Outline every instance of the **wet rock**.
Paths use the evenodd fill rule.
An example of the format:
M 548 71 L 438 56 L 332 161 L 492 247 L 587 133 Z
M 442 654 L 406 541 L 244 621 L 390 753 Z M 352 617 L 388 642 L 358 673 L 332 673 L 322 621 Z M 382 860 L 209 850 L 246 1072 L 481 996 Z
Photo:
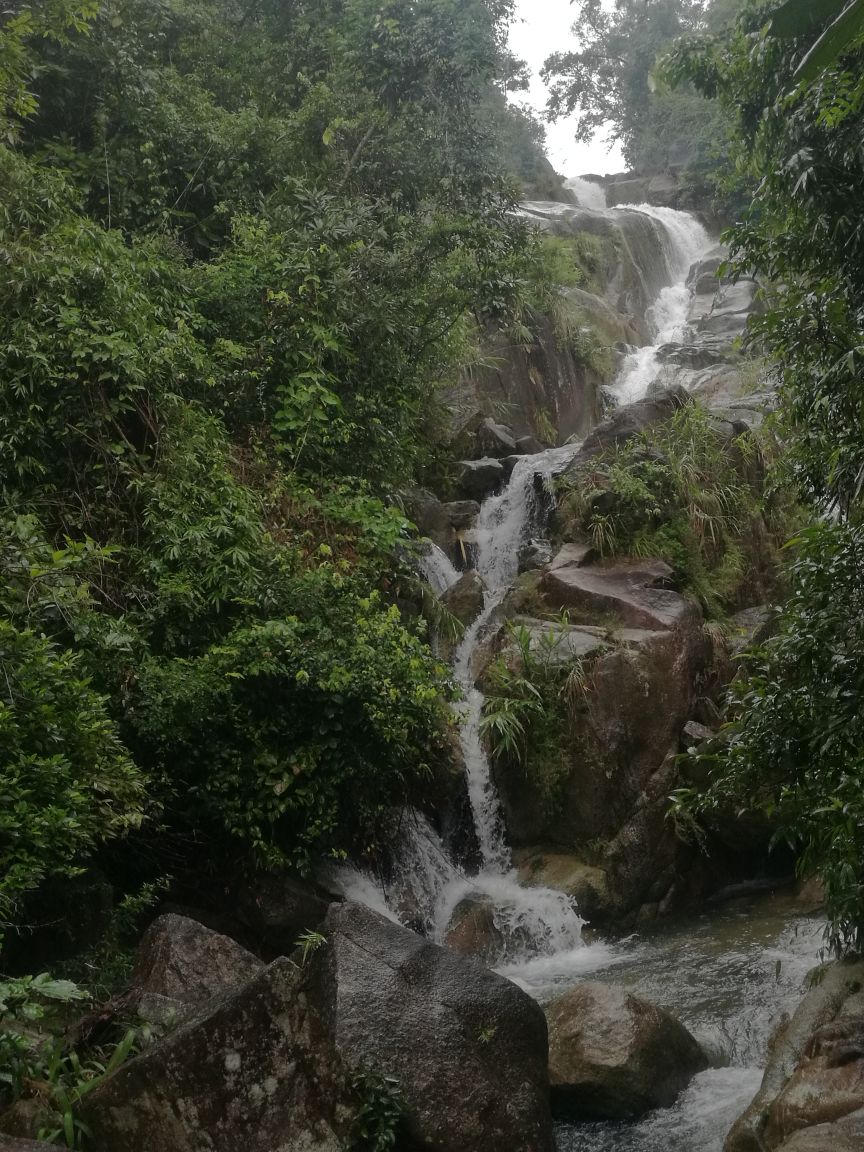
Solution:
M 531 652 L 550 668 L 566 666 L 608 648 L 605 631 L 587 626 L 568 625 L 519 615 L 512 620 L 515 626 L 527 630 Z M 504 634 L 498 638 L 500 642 L 506 643 L 508 637 Z M 514 651 L 516 647 L 512 640 L 507 646 Z
M 93 1134 L 89 1144 L 94 1152 L 235 1152 L 339 1152 L 348 1137 L 356 1104 L 326 1020 L 314 1005 L 314 991 L 306 974 L 285 958 L 275 961 L 237 991 L 213 1004 L 115 1071 L 86 1097 L 81 1116 Z
M 618 988 L 589 980 L 546 1007 L 550 1046 L 549 1059 L 553 1112 L 558 1118 L 573 1120 L 628 1120 L 637 1118 L 654 1108 L 671 1105 L 695 1073 L 708 1067 L 704 1053 L 686 1028 L 665 1011 Z
M 861 994 L 864 987 L 864 962 L 842 961 L 822 968 L 792 1017 L 774 1038 L 760 1088 L 754 1099 L 732 1128 L 724 1145 L 724 1152 L 772 1152 L 803 1123 L 780 1132 L 776 1104 L 798 1069 L 808 1060 L 807 1053 L 820 1031 L 835 1022 L 864 1015 Z M 827 1119 L 834 1119 L 856 1108 L 846 1107 L 833 1115 L 813 1116 L 809 1123 L 814 1126 Z M 799 1117 L 800 1112 L 802 1078 L 798 1079 L 792 1101 Z M 830 1093 L 822 1099 L 821 1108 L 830 1108 Z M 773 1143 L 768 1144 L 765 1139 L 770 1122 Z M 814 1070 L 819 1080 L 825 1068 L 817 1064 Z M 841 1100 L 847 1100 L 846 1085 L 842 1085 Z
M 572 471 L 614 445 L 623 444 L 655 424 L 669 420 L 678 409 L 693 402 L 689 393 L 682 387 L 677 386 L 661 390 L 655 394 L 618 409 L 587 437 L 581 449 L 566 471 Z
M 514 853 L 514 861 L 518 870 L 520 882 L 527 887 L 546 887 L 563 892 L 573 898 L 577 911 L 591 923 L 601 923 L 609 919 L 614 910 L 613 902 L 606 872 L 601 868 L 590 865 L 574 855 L 553 851 L 524 849 Z
M 348 904 L 331 907 L 324 929 L 329 944 L 315 956 L 315 966 L 340 1055 L 352 1068 L 369 1063 L 380 1072 L 397 1077 L 406 1107 L 408 1137 L 429 1152 L 489 1152 L 498 1148 L 514 1152 L 551 1152 L 553 1144 L 548 1098 L 547 1039 L 545 1020 L 539 1006 L 518 987 L 479 964 L 433 944 L 359 906 Z
M 0 1135 L 0 1152 L 51 1152 L 52 1149 L 56 1152 L 57 1145 L 50 1145 L 41 1141 L 36 1141 L 22 1138 Z
M 447 503 L 442 506 L 450 526 L 455 531 L 462 531 L 471 527 L 479 514 L 480 504 L 473 500 L 466 500 Z
M 545 541 L 532 540 L 521 548 L 519 554 L 519 572 L 542 570 L 549 564 L 552 558 L 551 546 Z
M 496 489 L 504 478 L 504 467 L 498 459 L 484 458 L 479 460 L 465 461 L 460 462 L 457 483 L 460 490 L 467 499 L 482 501 Z
M 314 885 L 292 874 L 276 871 L 272 872 L 258 872 L 238 877 L 231 888 L 231 900 L 236 917 L 246 930 L 246 942 L 263 955 L 269 958 L 290 953 L 296 945 L 298 936 L 304 931 L 315 929 L 325 917 L 329 902 Z
M 519 437 L 516 441 L 516 450 L 521 455 L 533 455 L 538 454 L 544 450 L 544 445 L 533 435 Z
M 212 931 L 193 920 L 172 914 L 160 916 L 150 927 L 139 945 L 132 981 L 139 1013 L 144 1019 L 158 1023 L 184 1015 L 191 1007 L 232 991 L 253 977 L 263 966 L 261 961 L 230 938 Z
M 770 1107 L 763 1141 L 768 1149 L 776 1148 L 793 1133 L 799 1130 L 830 1123 L 864 1108 L 864 1016 L 833 1023 L 818 1030 L 810 1040 L 799 1065 Z
M 451 539 L 451 525 L 446 508 L 432 493 L 420 488 L 412 488 L 404 493 L 403 500 L 406 515 L 413 521 L 422 536 L 429 538 L 439 546 L 446 549 Z
M 586 543 L 567 543 L 561 547 L 554 557 L 549 567 L 551 571 L 568 567 L 580 567 L 597 558 L 592 546 Z
M 475 570 L 469 570 L 440 597 L 441 602 L 452 615 L 464 625 L 468 625 L 473 622 L 483 609 L 485 586 L 483 580 Z
M 708 310 L 704 310 L 704 297 L 696 296 L 690 310 L 690 320 L 696 324 L 699 331 L 728 338 L 741 334 L 744 330 L 749 316 L 755 311 L 757 286 L 754 281 L 740 280 L 735 283 L 724 286 L 718 296 L 713 299 Z
M 455 909 L 444 940 L 448 948 L 463 956 L 472 956 L 489 964 L 495 963 L 503 955 L 505 947 L 504 937 L 495 924 L 493 906 L 487 901 L 473 897 L 462 900 Z
M 661 560 L 623 560 L 602 566 L 570 564 L 552 568 L 542 577 L 542 590 L 552 608 L 576 608 L 599 616 L 611 615 L 630 628 L 656 630 L 698 626 L 701 616 L 697 603 L 667 588 L 674 571 Z
M 822 1124 L 811 1128 L 800 1130 L 781 1145 L 778 1152 L 860 1152 L 864 1147 L 864 1111 L 859 1111 L 834 1123 Z
M 523 456 L 515 454 L 502 458 L 501 462 L 504 470 L 504 475 L 505 479 L 509 480 L 513 473 L 517 464 L 519 463 Z
M 499 459 L 517 454 L 517 445 L 511 429 L 497 423 L 491 418 L 486 417 L 482 422 L 476 434 L 477 449 L 479 457 L 489 457 Z

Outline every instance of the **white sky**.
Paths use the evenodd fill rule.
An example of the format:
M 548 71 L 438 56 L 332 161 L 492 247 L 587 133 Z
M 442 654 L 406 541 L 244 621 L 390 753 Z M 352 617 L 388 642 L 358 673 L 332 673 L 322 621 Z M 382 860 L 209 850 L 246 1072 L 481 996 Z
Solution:
M 546 88 L 539 76 L 543 63 L 550 54 L 576 45 L 571 31 L 574 15 L 570 0 L 517 0 L 517 18 L 511 30 L 510 43 L 513 54 L 527 62 L 534 75 L 530 92 L 513 94 L 518 102 L 525 101 L 541 112 L 546 105 Z M 575 126 L 573 120 L 564 119 L 555 124 L 547 124 L 547 153 L 554 166 L 565 177 L 590 173 L 604 174 L 623 171 L 626 167 L 617 145 L 610 151 L 602 137 L 596 138 L 589 144 L 577 143 L 573 138 Z

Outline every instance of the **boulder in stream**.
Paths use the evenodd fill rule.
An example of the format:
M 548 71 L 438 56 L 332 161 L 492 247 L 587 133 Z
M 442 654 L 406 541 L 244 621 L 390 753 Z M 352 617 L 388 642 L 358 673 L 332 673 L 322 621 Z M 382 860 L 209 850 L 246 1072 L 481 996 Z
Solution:
M 762 1083 L 753 1101 L 734 1125 L 724 1144 L 724 1152 L 772 1152 L 781 1147 L 787 1152 L 786 1142 L 796 1133 L 815 1129 L 864 1108 L 864 961 L 841 961 L 818 970 L 807 995 L 773 1040 Z M 810 1148 L 802 1133 L 793 1151 L 800 1152 Z
M 464 573 L 457 582 L 450 587 L 440 598 L 442 603 L 451 614 L 461 623 L 466 626 L 476 619 L 483 609 L 485 586 L 483 580 L 475 570 L 469 570 Z
M 779 1152 L 860 1152 L 864 1147 L 864 1109 L 833 1123 L 821 1124 L 815 1127 L 800 1130 L 780 1146 Z
M 332 905 L 323 929 L 329 943 L 314 956 L 323 1008 L 332 1025 L 338 1055 L 353 1069 L 367 1065 L 398 1079 L 405 1104 L 408 1138 L 429 1152 L 551 1152 L 553 1145 L 548 1093 L 547 1034 L 543 1013 L 535 1001 L 514 984 L 472 960 L 464 959 L 355 904 Z
M 663 1010 L 616 987 L 588 980 L 546 1007 L 550 1044 L 549 1058 L 553 1113 L 559 1118 L 570 1120 L 628 1120 L 637 1118 L 654 1108 L 671 1105 L 694 1074 L 707 1068 L 707 1060 L 696 1040 L 679 1021 Z

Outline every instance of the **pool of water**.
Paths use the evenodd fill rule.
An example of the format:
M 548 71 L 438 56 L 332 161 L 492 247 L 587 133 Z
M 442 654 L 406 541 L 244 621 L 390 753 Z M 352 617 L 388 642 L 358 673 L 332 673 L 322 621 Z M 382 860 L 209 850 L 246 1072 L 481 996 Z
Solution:
M 824 923 L 817 917 L 802 915 L 789 897 L 779 896 L 731 903 L 692 920 L 615 943 L 590 945 L 575 952 L 501 970 L 543 1003 L 560 995 L 583 978 L 618 984 L 670 1011 L 690 1029 L 711 1056 L 713 1067 L 695 1078 L 673 1107 L 656 1111 L 634 1124 L 560 1125 L 557 1130 L 559 1152 L 721 1152 L 724 1137 L 758 1088 L 770 1037 L 784 1013 L 793 1011 L 804 990 L 807 974 L 819 961 Z

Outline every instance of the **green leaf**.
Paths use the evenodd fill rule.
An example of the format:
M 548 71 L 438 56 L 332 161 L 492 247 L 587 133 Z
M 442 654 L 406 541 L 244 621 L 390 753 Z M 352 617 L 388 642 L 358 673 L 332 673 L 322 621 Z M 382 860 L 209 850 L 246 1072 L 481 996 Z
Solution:
M 795 38 L 805 35 L 818 24 L 823 22 L 842 8 L 844 0 L 825 0 L 821 3 L 815 3 L 811 0 L 788 0 L 771 15 L 771 34 L 778 38 Z
M 822 71 L 832 66 L 843 53 L 853 47 L 864 33 L 864 0 L 853 0 L 849 4 L 812 47 L 799 66 L 795 74 L 796 78 L 805 83 L 812 81 Z

